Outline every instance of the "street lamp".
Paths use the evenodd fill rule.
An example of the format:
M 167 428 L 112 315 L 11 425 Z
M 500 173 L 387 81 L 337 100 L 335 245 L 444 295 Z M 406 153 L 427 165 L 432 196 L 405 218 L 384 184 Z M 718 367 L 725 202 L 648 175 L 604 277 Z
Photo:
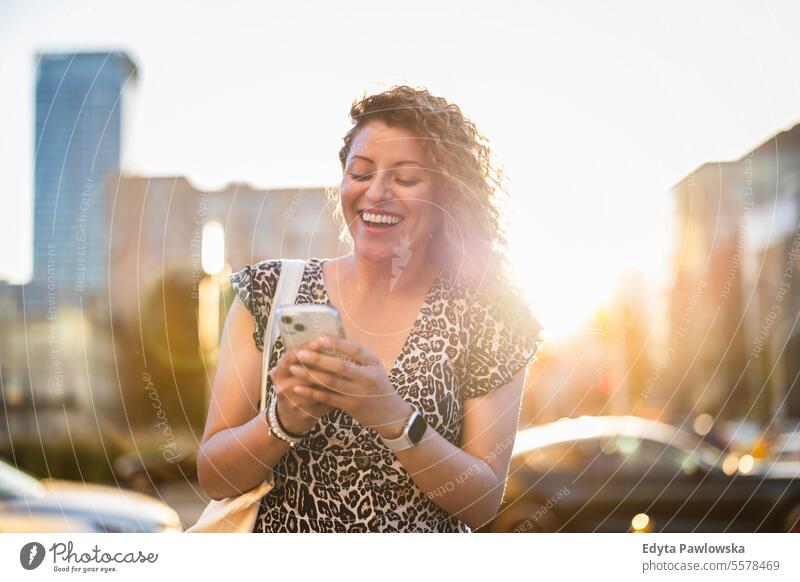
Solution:
M 224 228 L 217 220 L 210 220 L 203 225 L 201 244 L 201 264 L 203 271 L 209 276 L 204 276 L 199 283 L 198 302 L 198 330 L 200 346 L 209 364 L 214 365 L 217 360 L 219 348 L 220 300 L 220 282 L 224 276 L 225 262 Z

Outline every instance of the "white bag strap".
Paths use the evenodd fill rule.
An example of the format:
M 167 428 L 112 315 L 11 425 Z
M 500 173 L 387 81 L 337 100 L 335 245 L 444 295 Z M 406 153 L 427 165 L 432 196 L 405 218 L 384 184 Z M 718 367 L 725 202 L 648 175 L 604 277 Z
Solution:
M 277 335 L 277 327 L 274 323 L 274 316 L 277 306 L 295 303 L 305 266 L 305 261 L 296 259 L 282 259 L 281 264 L 280 274 L 274 298 L 269 313 L 267 326 L 265 330 L 263 348 L 261 388 L 260 411 L 264 411 L 266 407 L 266 388 L 271 355 Z

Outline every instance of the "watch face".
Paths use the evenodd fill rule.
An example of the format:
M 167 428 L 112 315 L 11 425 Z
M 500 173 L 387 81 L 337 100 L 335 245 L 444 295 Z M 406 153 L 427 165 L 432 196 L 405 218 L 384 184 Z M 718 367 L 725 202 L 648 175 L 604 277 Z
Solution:
M 412 443 L 415 445 L 419 443 L 423 436 L 427 427 L 427 423 L 421 413 L 416 413 L 408 429 L 408 436 Z

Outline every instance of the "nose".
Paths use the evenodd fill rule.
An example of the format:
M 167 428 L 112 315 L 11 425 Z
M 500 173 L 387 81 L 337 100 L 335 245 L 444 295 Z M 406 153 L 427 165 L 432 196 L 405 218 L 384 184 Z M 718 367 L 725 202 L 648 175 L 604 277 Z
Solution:
M 374 205 L 392 199 L 393 195 L 388 187 L 388 179 L 392 176 L 390 171 L 377 170 L 365 194 L 365 195 L 370 204 Z

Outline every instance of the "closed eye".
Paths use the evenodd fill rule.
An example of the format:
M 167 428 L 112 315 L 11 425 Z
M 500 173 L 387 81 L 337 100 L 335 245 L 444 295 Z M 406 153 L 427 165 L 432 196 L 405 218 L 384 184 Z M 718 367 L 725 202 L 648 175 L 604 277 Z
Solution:
M 352 178 L 357 181 L 366 181 L 370 179 L 373 175 L 373 173 L 363 174 L 348 173 Z M 396 178 L 397 183 L 403 186 L 412 186 L 418 184 L 420 180 L 403 180 Z
M 350 173 L 350 176 L 354 179 L 358 181 L 365 181 L 369 179 L 372 175 L 373 174 L 366 174 L 360 175 L 352 173 Z

